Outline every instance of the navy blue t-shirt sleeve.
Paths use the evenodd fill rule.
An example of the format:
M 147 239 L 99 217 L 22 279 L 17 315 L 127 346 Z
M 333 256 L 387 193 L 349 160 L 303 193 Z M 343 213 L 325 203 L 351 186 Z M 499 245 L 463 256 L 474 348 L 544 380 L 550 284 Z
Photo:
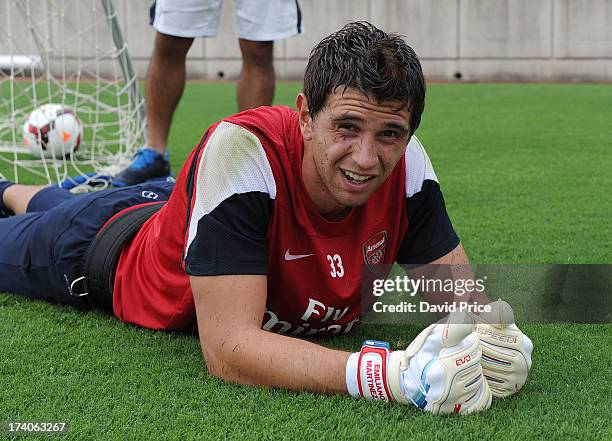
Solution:
M 446 209 L 443 196 L 438 183 L 434 181 L 425 181 L 420 192 L 407 199 L 406 212 L 408 219 L 409 225 L 397 258 L 398 263 L 411 264 L 426 264 L 446 255 L 458 245 L 460 241 L 454 230 Z
M 276 183 L 266 151 L 257 136 L 241 126 L 224 121 L 218 124 L 201 145 L 190 168 L 185 189 L 188 199 L 183 267 L 189 275 L 202 276 L 241 274 L 266 274 L 268 253 L 267 236 L 276 194 Z
M 460 242 L 447 212 L 443 195 L 431 163 L 424 149 L 417 138 L 413 136 L 406 151 L 406 213 L 408 220 L 408 229 L 402 243 L 396 261 L 403 264 L 424 264 L 429 263 L 447 254 L 455 248 Z
M 240 194 L 235 194 L 222 202 L 210 213 L 201 218 L 198 223 L 196 236 L 190 247 L 185 259 L 185 268 L 187 273 L 193 275 L 266 274 L 268 253 L 267 242 L 267 234 L 273 203 L 268 194 L 259 192 L 249 192 Z

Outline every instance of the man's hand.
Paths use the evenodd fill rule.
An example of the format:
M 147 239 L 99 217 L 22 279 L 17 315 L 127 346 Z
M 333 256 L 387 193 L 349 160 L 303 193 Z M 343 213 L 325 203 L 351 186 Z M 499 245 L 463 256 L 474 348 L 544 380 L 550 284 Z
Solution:
M 424 410 L 437 414 L 459 413 L 465 414 L 488 409 L 491 403 L 491 393 L 482 373 L 480 343 L 473 324 L 464 325 L 455 317 L 444 322 L 431 325 L 420 333 L 405 351 L 398 351 L 391 353 L 377 342 L 366 342 L 360 353 L 352 354 L 347 363 L 347 388 L 352 395 L 376 399 L 410 403 Z
M 482 357 L 482 366 L 485 377 L 495 398 L 504 398 L 516 393 L 525 384 L 532 361 L 531 357 L 533 346 L 532 341 L 516 326 L 512 309 L 508 303 L 499 300 L 490 304 L 491 312 L 484 312 L 476 318 L 476 330 L 481 341 Z

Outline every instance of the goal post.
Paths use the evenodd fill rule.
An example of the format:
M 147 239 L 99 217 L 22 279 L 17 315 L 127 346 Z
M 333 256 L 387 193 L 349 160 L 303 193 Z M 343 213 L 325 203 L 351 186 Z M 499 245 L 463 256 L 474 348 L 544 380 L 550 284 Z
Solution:
M 121 29 L 114 0 L 0 0 L 0 97 L 0 173 L 9 179 L 22 183 L 57 184 L 72 176 L 95 172 L 112 175 L 127 164 L 136 150 L 144 144 L 146 125 L 144 102 Z M 31 153 L 25 146 L 23 140 L 23 126 L 30 113 L 44 104 L 61 104 L 71 109 L 83 121 L 84 131 L 79 150 L 66 158 L 42 158 Z

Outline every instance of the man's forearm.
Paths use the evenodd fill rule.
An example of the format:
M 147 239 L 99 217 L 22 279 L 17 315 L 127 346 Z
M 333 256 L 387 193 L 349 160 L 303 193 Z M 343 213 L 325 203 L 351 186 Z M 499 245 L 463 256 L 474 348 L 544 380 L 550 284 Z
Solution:
M 461 244 L 459 244 L 455 249 L 445 256 L 427 265 L 417 267 L 408 271 L 409 276 L 415 279 L 423 278 L 427 280 L 443 281 L 442 285 L 449 281 L 451 281 L 455 287 L 457 281 L 475 281 L 475 276 L 467 256 Z M 424 300 L 431 304 L 439 305 L 465 302 L 476 303 L 482 306 L 491 302 L 484 291 L 475 289 L 475 282 L 470 290 L 466 288 L 462 293 L 457 293 L 456 290 L 450 291 L 441 290 L 425 291 L 421 293 Z M 440 317 L 444 316 L 448 313 L 439 312 L 435 313 Z
M 239 332 L 232 330 L 219 345 L 215 345 L 218 349 L 213 351 L 202 347 L 208 367 L 212 374 L 224 380 L 244 384 L 268 387 L 275 387 L 293 390 L 303 390 L 320 393 L 347 393 L 345 375 L 346 363 L 350 353 L 326 348 L 303 340 L 271 333 L 263 330 Z

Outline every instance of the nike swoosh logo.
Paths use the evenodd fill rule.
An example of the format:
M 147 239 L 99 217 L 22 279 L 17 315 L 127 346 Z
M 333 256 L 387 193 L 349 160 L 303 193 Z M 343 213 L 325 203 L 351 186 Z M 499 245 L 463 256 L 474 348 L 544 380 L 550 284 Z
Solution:
M 299 259 L 311 256 L 315 255 L 314 254 L 294 255 L 290 253 L 290 249 L 287 249 L 284 258 L 286 259 L 284 260 L 290 261 Z

